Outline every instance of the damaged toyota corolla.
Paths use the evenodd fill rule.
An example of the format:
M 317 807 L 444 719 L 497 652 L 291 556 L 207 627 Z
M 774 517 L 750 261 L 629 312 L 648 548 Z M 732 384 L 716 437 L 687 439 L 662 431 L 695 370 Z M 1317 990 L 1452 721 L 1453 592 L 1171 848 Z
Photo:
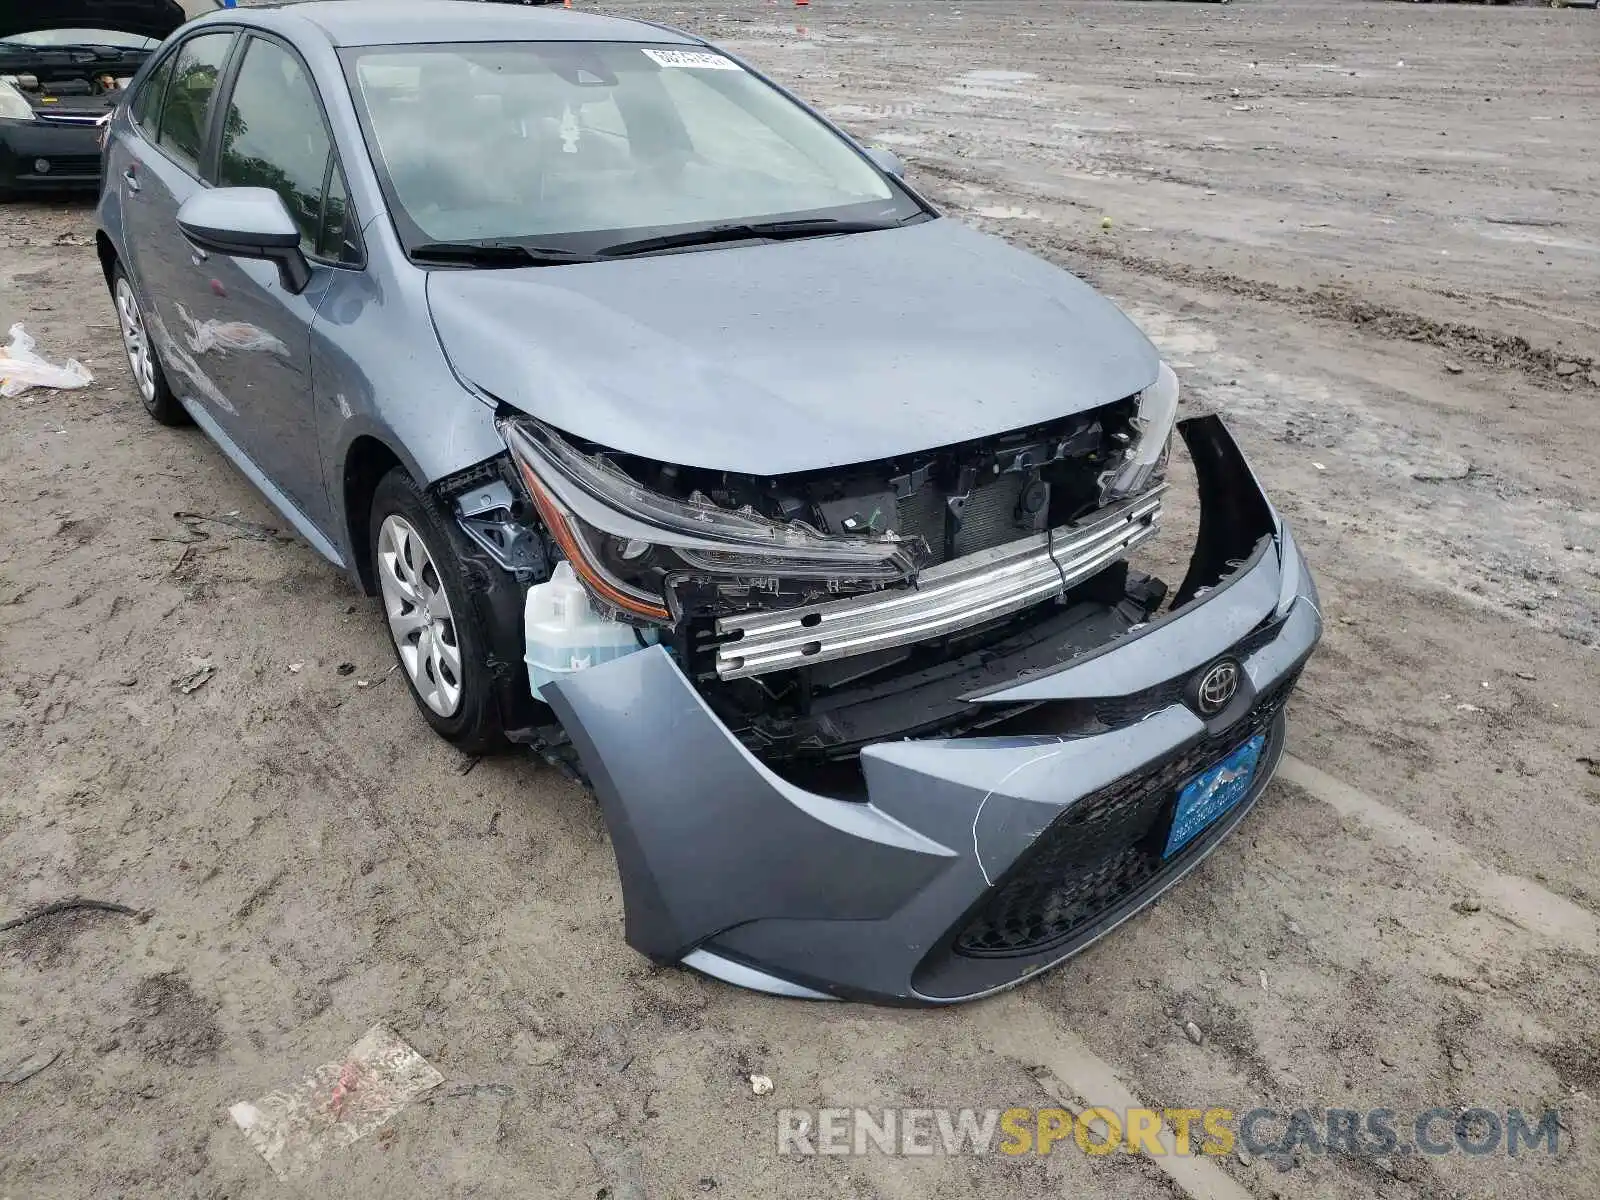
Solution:
M 862 147 L 746 64 L 682 32 L 603 16 L 437 0 L 244 9 L 199 20 L 162 48 L 112 123 L 98 244 L 140 395 L 157 420 L 198 423 L 317 550 L 381 600 L 403 677 L 432 728 L 467 751 L 523 743 L 593 785 L 613 836 L 630 944 L 652 958 L 781 995 L 934 1005 L 984 996 L 1065 959 L 1141 908 L 1200 861 L 1245 816 L 1280 760 L 1288 695 L 1322 631 L 1316 591 L 1292 539 L 1227 430 L 1215 416 L 1179 420 L 1179 380 L 1128 319 L 1074 276 L 939 214 L 904 181 L 894 156 Z M 1164 515 L 1184 508 L 1197 534 L 1186 570 L 1168 582 L 1139 567 Z M 1175 432 L 1194 470 L 1189 488 L 1167 479 Z

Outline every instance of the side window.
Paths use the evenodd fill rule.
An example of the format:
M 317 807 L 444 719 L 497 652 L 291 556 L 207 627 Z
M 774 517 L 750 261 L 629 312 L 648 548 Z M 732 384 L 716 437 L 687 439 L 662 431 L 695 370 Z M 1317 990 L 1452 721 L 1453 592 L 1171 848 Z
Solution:
M 159 120 L 158 144 L 172 157 L 192 170 L 197 170 L 207 128 L 212 97 L 234 36 L 230 31 L 196 36 L 183 43 L 177 53 Z
M 133 121 L 148 131 L 154 132 L 156 117 L 159 113 L 162 99 L 168 83 L 172 75 L 174 56 L 169 54 L 145 80 L 134 98 L 131 111 Z
M 279 193 L 302 235 L 303 252 L 338 259 L 343 239 L 344 188 L 336 163 L 332 163 L 332 147 L 315 91 L 300 61 L 276 42 L 253 37 L 248 45 L 225 113 L 218 185 L 267 187 Z M 337 233 L 328 232 L 333 208 L 338 210 Z M 329 180 L 339 181 L 337 189 L 329 187 Z

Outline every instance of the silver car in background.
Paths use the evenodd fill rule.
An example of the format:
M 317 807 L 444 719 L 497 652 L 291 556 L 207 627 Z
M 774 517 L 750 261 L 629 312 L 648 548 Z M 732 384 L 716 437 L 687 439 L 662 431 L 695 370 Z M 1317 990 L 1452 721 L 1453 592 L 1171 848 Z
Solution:
M 522 743 L 592 784 L 610 827 L 624 894 L 628 942 L 649 957 L 783 995 L 937 1005 L 986 995 L 1065 959 L 1146 904 L 1200 861 L 1252 807 L 1282 754 L 1288 695 L 1322 631 L 1315 588 L 1287 530 L 1218 418 L 1178 420 L 1179 380 L 1123 314 L 1071 274 L 942 216 L 906 183 L 893 155 L 864 148 L 738 59 L 675 29 L 553 9 L 433 0 L 314 2 L 217 14 L 183 27 L 141 72 L 111 124 L 97 241 L 139 393 L 157 421 L 199 424 L 317 551 L 378 600 L 421 717 L 467 752 Z M 1198 538 L 1184 577 L 1164 582 L 1129 563 L 1172 504 L 1198 505 Z M 1181 497 L 1165 481 L 1173 434 L 1185 440 L 1198 488 Z

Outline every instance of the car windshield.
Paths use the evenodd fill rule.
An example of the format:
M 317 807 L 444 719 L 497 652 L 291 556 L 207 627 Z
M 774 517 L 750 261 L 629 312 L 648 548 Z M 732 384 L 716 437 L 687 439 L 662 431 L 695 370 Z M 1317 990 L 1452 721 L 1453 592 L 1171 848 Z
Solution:
M 115 30 L 92 28 L 63 28 L 21 33 L 0 39 L 1 46 L 51 47 L 92 46 L 132 49 L 153 49 L 159 42 L 155 39 Z
M 592 253 L 649 235 L 782 219 L 833 219 L 853 226 L 894 224 L 922 214 L 922 206 L 830 128 L 729 58 L 704 48 L 620 43 L 532 42 L 359 48 L 345 51 L 345 65 L 373 157 L 403 240 L 413 249 L 421 243 L 506 241 Z

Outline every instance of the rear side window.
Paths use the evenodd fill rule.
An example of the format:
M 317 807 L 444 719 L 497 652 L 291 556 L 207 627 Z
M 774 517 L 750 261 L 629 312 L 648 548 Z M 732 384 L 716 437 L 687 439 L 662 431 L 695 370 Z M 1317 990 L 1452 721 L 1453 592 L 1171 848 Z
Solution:
M 133 120 L 146 130 L 153 130 L 157 127 L 155 119 L 159 114 L 162 100 L 173 69 L 174 56 L 170 55 L 163 60 L 143 83 L 134 98 L 131 110 Z
M 267 187 L 280 195 L 301 233 L 303 252 L 320 257 L 342 260 L 345 199 L 343 184 L 314 86 L 299 59 L 275 42 L 259 38 L 250 39 L 225 112 L 218 176 L 218 185 Z
M 197 169 L 208 123 L 211 101 L 234 36 L 230 31 L 195 36 L 179 47 L 159 120 L 158 144 L 172 157 L 193 171 Z

